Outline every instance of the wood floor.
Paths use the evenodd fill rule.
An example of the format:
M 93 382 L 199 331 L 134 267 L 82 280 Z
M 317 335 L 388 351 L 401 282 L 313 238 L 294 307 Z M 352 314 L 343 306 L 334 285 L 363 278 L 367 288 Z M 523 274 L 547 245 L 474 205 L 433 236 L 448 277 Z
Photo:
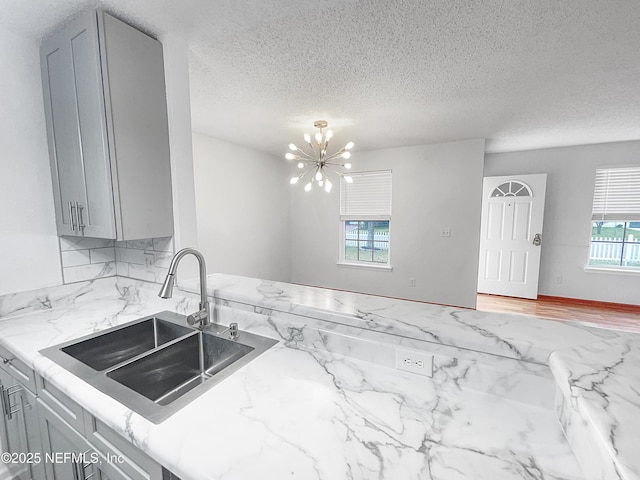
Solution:
M 628 305 L 544 296 L 539 296 L 538 300 L 533 300 L 483 294 L 477 294 L 477 310 L 486 312 L 513 313 L 565 321 L 574 321 L 585 322 L 595 326 L 606 328 L 640 332 L 640 305 Z

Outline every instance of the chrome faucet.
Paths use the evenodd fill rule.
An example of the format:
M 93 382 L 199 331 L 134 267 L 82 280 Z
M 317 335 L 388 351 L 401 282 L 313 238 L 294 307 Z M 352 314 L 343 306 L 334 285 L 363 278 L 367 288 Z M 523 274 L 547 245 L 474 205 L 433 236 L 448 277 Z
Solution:
M 198 328 L 202 329 L 211 323 L 210 318 L 210 305 L 207 299 L 206 268 L 205 258 L 198 250 L 191 248 L 184 248 L 175 254 L 170 265 L 169 270 L 158 296 L 165 299 L 171 298 L 175 280 L 176 270 L 181 259 L 188 254 L 193 254 L 198 260 L 199 265 L 200 287 L 200 297 L 199 311 L 187 316 L 187 322 L 191 325 L 198 324 Z

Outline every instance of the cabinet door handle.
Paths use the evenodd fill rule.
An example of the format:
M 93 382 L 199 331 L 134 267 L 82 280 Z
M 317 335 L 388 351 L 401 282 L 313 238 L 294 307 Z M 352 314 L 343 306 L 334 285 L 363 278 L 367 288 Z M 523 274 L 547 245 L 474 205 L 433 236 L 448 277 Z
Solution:
M 80 476 L 79 475 L 79 465 L 76 461 L 72 461 L 72 466 L 73 480 L 81 480 Z
M 78 231 L 82 231 L 85 227 L 82 216 L 82 210 L 85 208 L 77 202 L 75 202 L 76 208 L 77 221 Z
M 9 410 L 7 406 L 8 401 L 8 397 L 7 392 L 4 386 L 0 385 L 0 392 L 2 407 L 3 416 L 4 416 L 9 419 L 10 419 L 9 414 Z
M 93 464 L 90 462 L 85 464 L 85 458 L 93 452 L 89 449 L 82 453 L 82 457 L 81 461 L 77 464 L 79 476 L 79 480 L 88 480 L 93 477 L 94 477 L 96 473 L 95 468 L 93 468 Z M 88 476 L 86 473 L 86 469 L 92 466 L 92 472 Z
M 8 420 L 12 419 L 14 414 L 20 412 L 22 409 L 22 404 L 17 404 L 12 406 L 11 401 L 11 396 L 19 392 L 23 389 L 21 385 L 15 385 L 8 388 L 3 387 L 5 386 L 0 386 L 0 391 L 2 398 L 2 406 L 4 414 Z
M 70 201 L 68 203 L 70 220 L 71 224 L 71 230 L 74 231 L 76 230 L 76 226 L 75 219 L 74 211 L 75 205 L 74 207 L 74 202 Z

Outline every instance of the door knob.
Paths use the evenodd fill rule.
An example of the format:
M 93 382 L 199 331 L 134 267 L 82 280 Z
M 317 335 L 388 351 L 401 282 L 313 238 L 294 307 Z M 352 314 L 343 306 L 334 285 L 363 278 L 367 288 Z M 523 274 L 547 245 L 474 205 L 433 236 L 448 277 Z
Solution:
M 540 233 L 536 233 L 533 239 L 533 242 L 532 242 L 534 246 L 540 246 L 541 244 L 541 235 Z

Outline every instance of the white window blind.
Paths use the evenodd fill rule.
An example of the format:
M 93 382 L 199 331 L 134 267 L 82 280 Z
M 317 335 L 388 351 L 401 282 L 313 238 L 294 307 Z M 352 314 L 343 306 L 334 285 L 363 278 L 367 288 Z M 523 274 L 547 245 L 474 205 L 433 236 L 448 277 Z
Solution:
M 370 217 L 385 217 L 391 215 L 392 184 L 392 171 L 384 171 L 362 172 L 350 174 L 353 182 L 349 183 L 342 177 L 340 187 L 341 192 L 340 201 L 340 215 L 354 217 L 364 220 Z
M 640 221 L 640 167 L 627 167 L 621 168 L 597 169 L 592 213 L 592 221 L 615 221 L 619 220 Z

